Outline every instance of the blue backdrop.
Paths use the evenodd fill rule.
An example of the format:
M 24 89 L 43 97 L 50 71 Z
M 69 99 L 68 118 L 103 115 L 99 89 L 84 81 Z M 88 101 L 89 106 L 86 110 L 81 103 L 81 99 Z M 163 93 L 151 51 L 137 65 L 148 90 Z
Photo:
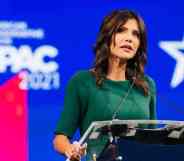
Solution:
M 64 159 L 54 151 L 52 145 L 53 133 L 62 110 L 64 91 L 67 82 L 76 71 L 84 69 L 88 69 L 92 66 L 93 60 L 92 46 L 95 42 L 97 33 L 101 22 L 104 16 L 110 11 L 117 8 L 131 9 L 139 13 L 143 18 L 147 27 L 148 35 L 148 63 L 146 72 L 155 79 L 157 86 L 157 106 L 159 119 L 184 120 L 184 105 L 183 101 L 184 77 L 184 39 L 183 34 L 184 28 L 183 15 L 184 17 L 183 9 L 184 3 L 182 0 L 168 1 L 162 1 L 158 0 L 154 1 L 140 0 L 135 1 L 125 0 L 95 0 L 91 1 L 79 0 L 65 0 L 39 1 L 33 0 L 29 1 L 17 0 L 7 0 L 1 2 L 0 19 L 0 78 L 0 83 L 3 84 L 14 75 L 18 74 L 22 80 L 20 88 L 28 90 L 28 131 L 29 137 L 28 141 L 29 145 L 29 161 L 58 161 Z M 24 69 L 24 74 L 19 73 Z

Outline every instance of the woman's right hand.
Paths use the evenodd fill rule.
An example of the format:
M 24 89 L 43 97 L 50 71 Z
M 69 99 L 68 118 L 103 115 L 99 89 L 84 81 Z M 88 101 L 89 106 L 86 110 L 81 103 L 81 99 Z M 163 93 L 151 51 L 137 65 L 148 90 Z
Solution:
M 65 152 L 64 152 L 66 156 L 67 156 L 69 160 L 74 161 L 80 161 L 82 156 L 84 156 L 86 153 L 87 144 L 86 143 L 81 146 L 79 143 L 80 142 L 75 141 L 75 142 L 72 143 L 74 144 L 70 144 L 67 148 L 66 146 Z

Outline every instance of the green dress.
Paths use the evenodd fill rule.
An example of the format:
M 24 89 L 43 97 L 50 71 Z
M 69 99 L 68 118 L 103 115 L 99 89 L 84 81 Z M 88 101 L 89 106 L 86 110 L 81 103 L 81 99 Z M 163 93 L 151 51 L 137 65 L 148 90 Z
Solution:
M 113 115 L 116 110 L 119 103 L 122 97 L 126 94 L 129 89 L 131 85 L 131 81 L 127 80 L 123 81 L 114 81 L 107 79 L 105 79 L 101 87 L 96 86 L 95 78 L 90 71 L 80 71 L 72 77 L 68 84 L 65 96 L 64 103 L 64 109 L 61 115 L 58 125 L 56 129 L 55 134 L 63 134 L 71 138 L 75 132 L 78 127 L 82 136 L 89 126 L 93 121 L 98 121 L 111 120 Z M 144 78 L 147 82 L 149 86 L 149 95 L 145 97 L 141 90 L 135 87 L 131 89 L 128 96 L 125 101 L 121 104 L 116 117 L 118 119 L 124 120 L 131 119 L 129 120 L 140 119 L 156 119 L 156 110 L 155 106 L 156 98 L 156 94 L 155 83 L 150 77 L 146 76 Z M 97 142 L 88 143 L 88 155 L 92 153 L 95 148 L 100 153 L 104 146 L 107 140 L 106 139 L 102 139 Z

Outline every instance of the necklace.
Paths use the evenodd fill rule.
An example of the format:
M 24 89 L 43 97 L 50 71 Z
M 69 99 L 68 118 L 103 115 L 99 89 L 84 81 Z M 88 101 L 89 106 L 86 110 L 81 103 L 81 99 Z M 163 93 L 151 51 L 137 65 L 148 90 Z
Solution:
M 122 105 L 126 100 L 128 96 L 134 85 L 135 81 L 134 78 L 130 86 L 125 95 L 122 95 L 120 100 L 118 104 L 116 105 L 115 110 L 113 113 L 112 118 L 112 120 L 115 120 L 119 111 L 121 106 L 119 105 Z

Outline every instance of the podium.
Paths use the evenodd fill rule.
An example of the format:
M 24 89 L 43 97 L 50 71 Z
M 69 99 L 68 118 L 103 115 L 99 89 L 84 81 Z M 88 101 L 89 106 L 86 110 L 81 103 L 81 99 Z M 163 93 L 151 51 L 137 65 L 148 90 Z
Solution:
M 81 138 L 79 142 L 81 145 L 87 142 L 97 142 L 105 139 L 106 141 L 102 150 L 97 149 L 98 144 L 93 148 L 92 152 L 88 152 L 88 157 L 87 161 L 148 161 L 159 161 L 163 160 L 170 161 L 184 161 L 184 121 L 157 120 L 110 120 L 108 121 L 96 121 L 92 123 Z

